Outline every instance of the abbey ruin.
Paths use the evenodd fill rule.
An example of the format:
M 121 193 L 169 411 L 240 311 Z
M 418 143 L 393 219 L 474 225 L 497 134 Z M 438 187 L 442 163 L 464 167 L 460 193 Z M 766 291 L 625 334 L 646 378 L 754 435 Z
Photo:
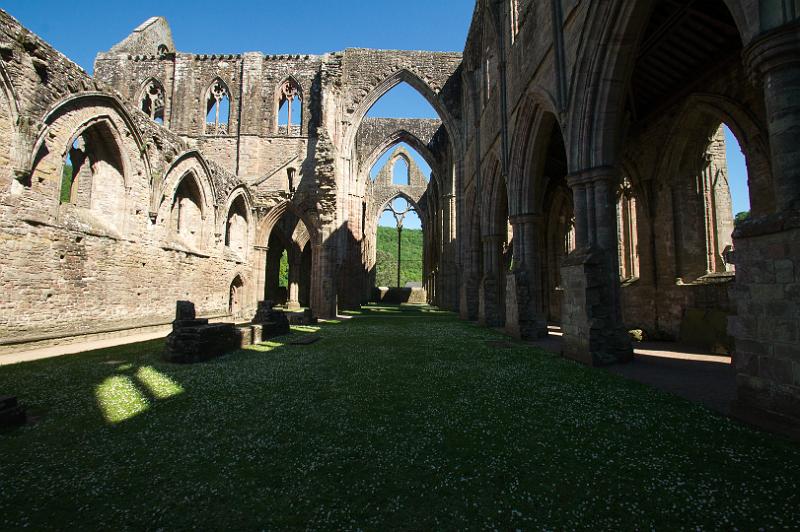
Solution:
M 281 253 L 289 254 L 288 306 L 310 307 L 316 317 L 330 318 L 368 302 L 373 293 L 377 218 L 393 198 L 404 197 L 419 211 L 424 233 L 424 286 L 430 303 L 527 340 L 546 336 L 548 323 L 559 323 L 564 333 L 563 356 L 591 365 L 624 363 L 633 357 L 629 329 L 641 329 L 654 338 L 695 343 L 712 352 L 731 353 L 737 374 L 736 415 L 799 429 L 800 423 L 800 3 L 795 0 L 606 0 L 478 0 L 463 53 L 353 49 L 319 55 L 182 54 L 164 18 L 151 18 L 109 51 L 96 55 L 94 78 L 0 10 L 0 352 L 163 326 L 172 322 L 176 300 L 193 301 L 203 318 L 251 318 L 261 300 L 274 298 Z M 367 111 L 385 93 L 403 81 L 418 91 L 438 113 L 439 120 L 366 118 Z M 748 219 L 734 225 L 721 125 L 733 131 L 746 156 L 751 210 Z M 384 152 L 410 159 L 399 143 L 411 145 L 431 167 L 431 177 L 413 167 L 408 184 L 370 178 L 370 169 Z

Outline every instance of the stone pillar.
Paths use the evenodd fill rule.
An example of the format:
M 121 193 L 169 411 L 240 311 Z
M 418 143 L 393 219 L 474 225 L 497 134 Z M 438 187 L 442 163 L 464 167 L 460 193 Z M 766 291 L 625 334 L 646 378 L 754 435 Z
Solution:
M 800 20 L 766 32 L 757 38 L 744 52 L 744 59 L 754 81 L 762 81 L 766 107 L 772 172 L 776 202 L 778 210 L 786 210 L 800 201 L 800 121 Z
M 337 237 L 342 239 L 341 246 L 343 253 L 341 260 L 341 274 L 338 279 L 338 307 L 344 310 L 359 310 L 362 302 L 362 290 L 366 273 L 366 269 L 363 259 L 363 246 L 361 218 L 363 198 L 359 196 L 349 195 L 345 200 L 347 207 L 347 220 L 344 226 L 338 232 Z
M 576 248 L 566 260 L 562 269 L 562 283 L 565 289 L 562 316 L 562 327 L 564 331 L 564 356 L 591 365 L 604 365 L 632 360 L 632 349 L 629 337 L 622 321 L 618 267 L 617 234 L 615 209 L 616 199 L 613 186 L 616 181 L 616 171 L 609 167 L 600 167 L 571 175 L 568 180 L 573 192 L 576 232 Z
M 476 273 L 471 271 L 463 277 L 460 289 L 460 305 L 459 310 L 460 318 L 466 320 L 474 321 L 478 319 L 479 311 L 479 299 L 480 279 Z
M 333 244 L 324 244 L 314 243 L 312 251 L 311 291 L 310 295 L 312 312 L 315 317 L 329 319 L 336 318 L 338 312 L 336 279 L 337 275 L 335 259 L 335 248 Z
M 289 263 L 288 280 L 287 309 L 300 309 L 299 296 L 300 270 L 301 268 L 301 255 L 296 246 L 292 246 L 288 255 Z
M 729 318 L 729 333 L 736 339 L 733 359 L 736 369 L 737 397 L 732 406 L 732 414 L 753 423 L 800 438 L 800 298 L 800 141 L 800 24 L 796 21 L 770 30 L 757 37 L 745 51 L 744 58 L 754 80 L 763 84 L 769 134 L 770 159 L 776 202 L 776 213 L 752 217 L 736 226 L 734 236 L 736 281 L 729 286 L 730 294 L 737 306 L 737 314 Z
M 483 238 L 484 275 L 479 289 L 479 313 L 478 320 L 481 325 L 492 327 L 502 327 L 505 322 L 505 310 L 503 302 L 503 292 L 505 288 L 505 277 L 500 270 L 502 235 L 490 235 Z
M 543 303 L 540 256 L 539 251 L 541 247 L 539 236 L 542 220 L 540 215 L 527 214 L 510 217 L 510 222 L 513 229 L 513 270 L 506 274 L 506 315 L 505 326 L 508 333 L 520 339 L 532 339 L 547 337 L 547 322 L 543 312 Z
M 456 212 L 455 201 L 455 195 L 447 194 L 442 196 L 442 231 L 440 247 L 441 253 L 439 268 L 434 289 L 441 307 L 448 310 L 457 310 L 459 305 L 457 256 L 457 248 L 455 244 L 456 236 L 455 216 Z

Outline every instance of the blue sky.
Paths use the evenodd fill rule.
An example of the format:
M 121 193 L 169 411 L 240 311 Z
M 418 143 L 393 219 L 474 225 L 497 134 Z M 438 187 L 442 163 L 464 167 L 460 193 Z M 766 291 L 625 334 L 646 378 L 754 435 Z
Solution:
M 462 51 L 474 5 L 474 0 L 404 0 L 400 2 L 357 0 L 304 0 L 289 2 L 271 0 L 251 1 L 229 0 L 224 2 L 204 0 L 140 0 L 128 2 L 77 0 L 67 3 L 51 0 L 4 0 L 2 8 L 90 72 L 96 52 L 107 50 L 128 35 L 133 29 L 152 16 L 165 16 L 170 24 L 177 49 L 184 52 L 203 53 L 239 53 L 246 52 L 319 54 L 354 47 L 389 49 L 417 49 L 437 51 Z
M 107 50 L 124 38 L 136 27 L 151 16 L 165 16 L 170 23 L 176 45 L 179 51 L 201 53 L 239 53 L 250 51 L 269 53 L 304 53 L 315 54 L 355 47 L 394 49 L 419 49 L 441 51 L 462 51 L 474 5 L 474 0 L 405 0 L 400 4 L 396 2 L 356 0 L 307 0 L 292 2 L 263 1 L 147 0 L 120 3 L 96 0 L 76 0 L 65 6 L 64 1 L 46 0 L 5 0 L 2 8 L 91 73 L 96 52 Z M 435 112 L 419 94 L 408 86 L 400 86 L 376 103 L 368 116 L 435 117 Z M 744 159 L 733 135 L 726 131 L 730 182 L 735 213 L 749 209 Z
M 729 182 L 733 203 L 733 214 L 750 210 L 750 204 L 747 180 L 747 171 L 745 159 L 738 142 L 736 138 L 726 125 L 725 128 L 726 151 L 728 166 Z

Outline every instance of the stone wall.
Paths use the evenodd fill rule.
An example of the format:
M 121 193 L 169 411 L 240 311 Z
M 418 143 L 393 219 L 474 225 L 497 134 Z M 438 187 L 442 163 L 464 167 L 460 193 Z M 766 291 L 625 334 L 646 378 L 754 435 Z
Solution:
M 0 161 L 0 284 L 2 291 L 0 311 L 0 350 L 7 351 L 27 342 L 52 343 L 64 337 L 169 323 L 177 299 L 192 299 L 204 315 L 219 316 L 228 314 L 229 285 L 237 274 L 249 281 L 249 248 L 246 254 L 232 254 L 223 243 L 227 201 L 243 182 L 194 151 L 183 140 L 120 101 L 114 93 L 21 26 L 6 13 L 0 12 L 4 95 L 0 117 L 2 145 L 13 148 Z M 196 248 L 186 246 L 171 221 L 173 194 L 187 172 L 192 174 L 202 190 L 203 217 Z M 82 186 L 91 188 L 91 198 L 82 204 L 59 201 L 64 157 L 76 136 L 85 140 L 89 156 Z

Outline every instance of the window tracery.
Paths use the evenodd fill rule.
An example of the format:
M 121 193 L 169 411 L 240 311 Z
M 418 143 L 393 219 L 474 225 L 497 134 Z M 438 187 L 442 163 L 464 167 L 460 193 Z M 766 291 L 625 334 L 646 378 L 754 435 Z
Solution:
M 165 123 L 164 122 L 165 92 L 163 87 L 158 81 L 153 79 L 146 83 L 143 90 L 140 105 L 141 110 L 153 120 L 161 124 Z
M 225 83 L 218 78 L 212 84 L 208 91 L 206 99 L 206 116 L 205 133 L 208 135 L 227 135 L 230 110 L 230 95 L 229 90 Z
M 292 78 L 288 78 L 280 86 L 278 90 L 278 128 L 279 134 L 290 136 L 300 136 L 302 129 L 302 109 L 303 101 L 302 90 L 298 83 Z

